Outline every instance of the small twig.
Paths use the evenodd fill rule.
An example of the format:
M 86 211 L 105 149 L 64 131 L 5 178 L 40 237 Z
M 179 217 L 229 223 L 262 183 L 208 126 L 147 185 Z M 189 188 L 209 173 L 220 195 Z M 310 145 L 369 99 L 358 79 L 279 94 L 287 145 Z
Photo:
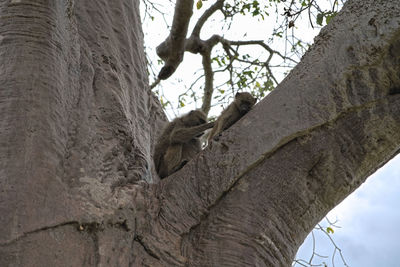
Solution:
M 260 40 L 239 41 L 231 41 L 224 39 L 220 42 L 226 42 L 231 45 L 235 45 L 239 46 L 246 45 L 258 45 L 262 47 L 266 50 L 271 54 L 276 54 L 280 56 L 283 59 L 291 61 L 297 64 L 298 62 L 290 58 L 283 55 L 278 51 L 272 49 L 271 47 L 264 43 L 264 41 Z
M 150 86 L 150 89 L 152 89 L 157 86 L 160 82 L 161 81 L 158 77 Z

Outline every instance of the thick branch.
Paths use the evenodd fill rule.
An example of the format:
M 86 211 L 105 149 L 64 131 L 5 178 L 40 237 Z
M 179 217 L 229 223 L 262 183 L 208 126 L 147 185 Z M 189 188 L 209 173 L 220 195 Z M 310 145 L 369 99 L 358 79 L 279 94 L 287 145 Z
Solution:
M 165 61 L 165 64 L 159 73 L 157 81 L 166 79 L 173 74 L 183 59 L 184 52 L 189 51 L 193 53 L 199 53 L 202 48 L 204 41 L 199 39 L 200 32 L 205 22 L 218 10 L 222 8 L 224 0 L 217 0 L 211 7 L 207 9 L 199 19 L 196 24 L 189 39 L 185 41 L 191 16 L 192 16 L 193 1 L 177 1 L 174 15 L 172 28 L 170 34 L 164 42 L 157 47 L 157 53 L 159 57 Z
M 219 142 L 214 142 L 200 155 L 181 170 L 162 182 L 163 202 L 160 212 L 160 225 L 169 224 L 170 234 L 182 237 L 181 249 L 188 265 L 215 266 L 241 266 L 245 264 L 275 266 L 290 264 L 298 247 L 311 229 L 326 213 L 360 185 L 369 175 L 398 152 L 400 147 L 400 96 L 397 92 L 400 87 L 400 8 L 397 4 L 384 1 L 359 1 L 349 2 L 338 16 L 322 31 L 312 48 L 282 84 L 235 125 L 223 133 Z M 250 259 L 251 263 L 242 261 Z
M 171 31 L 169 35 L 166 40 L 157 47 L 157 55 L 165 61 L 165 65 L 161 70 L 157 78 L 164 80 L 171 76 L 182 61 L 184 52 L 185 41 L 188 30 L 188 26 L 193 12 L 193 0 L 177 0 L 176 3 L 173 21 Z

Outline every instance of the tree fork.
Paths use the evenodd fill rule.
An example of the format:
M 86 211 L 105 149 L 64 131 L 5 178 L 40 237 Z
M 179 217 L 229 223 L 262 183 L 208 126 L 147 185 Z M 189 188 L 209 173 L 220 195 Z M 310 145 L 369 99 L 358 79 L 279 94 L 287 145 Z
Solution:
M 0 8 L 1 52 L 0 133 L 0 210 L 2 227 L 0 231 L 0 266 L 37 266 L 242 266 L 247 265 L 288 266 L 306 235 L 326 213 L 360 185 L 371 173 L 400 151 L 400 95 L 397 90 L 400 86 L 400 8 L 395 1 L 349 0 L 343 9 L 321 33 L 302 61 L 274 91 L 195 159 L 178 172 L 159 182 L 152 169 L 151 152 L 155 137 L 165 119 L 148 86 L 137 1 L 88 1 L 68 1 L 2 2 Z

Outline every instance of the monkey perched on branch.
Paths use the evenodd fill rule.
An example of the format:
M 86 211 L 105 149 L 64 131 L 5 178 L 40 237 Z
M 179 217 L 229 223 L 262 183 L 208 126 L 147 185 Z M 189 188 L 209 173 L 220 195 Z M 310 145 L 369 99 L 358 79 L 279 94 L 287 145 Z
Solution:
M 207 117 L 201 110 L 194 110 L 181 117 L 175 119 L 167 125 L 158 139 L 155 148 L 153 156 L 156 170 L 161 179 L 166 177 L 179 170 L 199 152 L 201 151 L 201 143 L 199 139 L 204 131 L 214 126 L 214 122 L 207 123 Z
M 250 93 L 246 92 L 240 93 L 238 92 L 235 96 L 235 100 L 224 110 L 222 112 L 215 123 L 215 124 L 209 135 L 208 139 L 209 143 L 212 139 L 212 138 L 217 136 L 223 131 L 227 129 L 231 126 L 249 111 L 256 102 L 256 100 Z

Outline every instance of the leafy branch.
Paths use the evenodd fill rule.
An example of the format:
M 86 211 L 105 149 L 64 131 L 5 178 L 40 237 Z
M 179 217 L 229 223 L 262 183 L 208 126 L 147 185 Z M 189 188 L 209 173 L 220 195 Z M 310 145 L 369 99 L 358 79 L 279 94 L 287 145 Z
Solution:
M 222 89 L 223 85 L 231 88 L 232 96 L 236 91 L 243 90 L 251 91 L 256 97 L 262 97 L 279 83 L 281 78 L 276 76 L 274 69 L 281 68 L 289 69 L 295 66 L 309 45 L 294 35 L 294 29 L 301 14 L 307 13 L 312 27 L 314 20 L 317 25 L 322 25 L 324 20 L 329 23 L 339 9 L 339 0 L 334 1 L 332 8 L 328 10 L 324 10 L 317 4 L 317 0 L 293 0 L 289 1 L 271 0 L 267 2 L 260 2 L 256 0 L 216 0 L 206 8 L 202 5 L 204 0 L 191 1 L 177 0 L 171 30 L 168 36 L 157 48 L 157 55 L 163 60 L 164 64 L 151 86 L 152 89 L 159 85 L 161 81 L 169 78 L 177 69 L 183 60 L 183 56 L 185 52 L 201 55 L 204 81 L 202 104 L 202 109 L 206 114 L 211 110 L 213 97 L 221 99 L 222 96 L 214 96 L 215 92 L 222 94 L 227 92 L 226 88 Z M 215 34 L 207 39 L 202 39 L 200 35 L 207 21 L 218 12 L 223 15 L 225 21 L 239 15 L 251 16 L 263 21 L 269 14 L 269 10 L 274 7 L 277 15 L 282 18 L 281 23 L 277 23 L 269 40 L 271 43 L 275 38 L 280 39 L 284 38 L 285 48 L 284 53 L 274 49 L 263 40 L 230 40 L 220 34 Z M 205 9 L 194 26 L 188 38 L 189 24 L 195 7 L 200 10 Z M 214 77 L 216 73 L 227 73 L 229 77 L 222 85 L 214 87 Z M 258 47 L 262 50 L 256 57 L 251 53 L 238 52 L 242 47 Z M 221 45 L 223 49 L 214 51 L 216 45 Z M 285 49 L 289 43 L 291 49 Z M 289 29 L 293 33 L 288 34 Z M 196 91 L 193 87 L 189 89 Z

